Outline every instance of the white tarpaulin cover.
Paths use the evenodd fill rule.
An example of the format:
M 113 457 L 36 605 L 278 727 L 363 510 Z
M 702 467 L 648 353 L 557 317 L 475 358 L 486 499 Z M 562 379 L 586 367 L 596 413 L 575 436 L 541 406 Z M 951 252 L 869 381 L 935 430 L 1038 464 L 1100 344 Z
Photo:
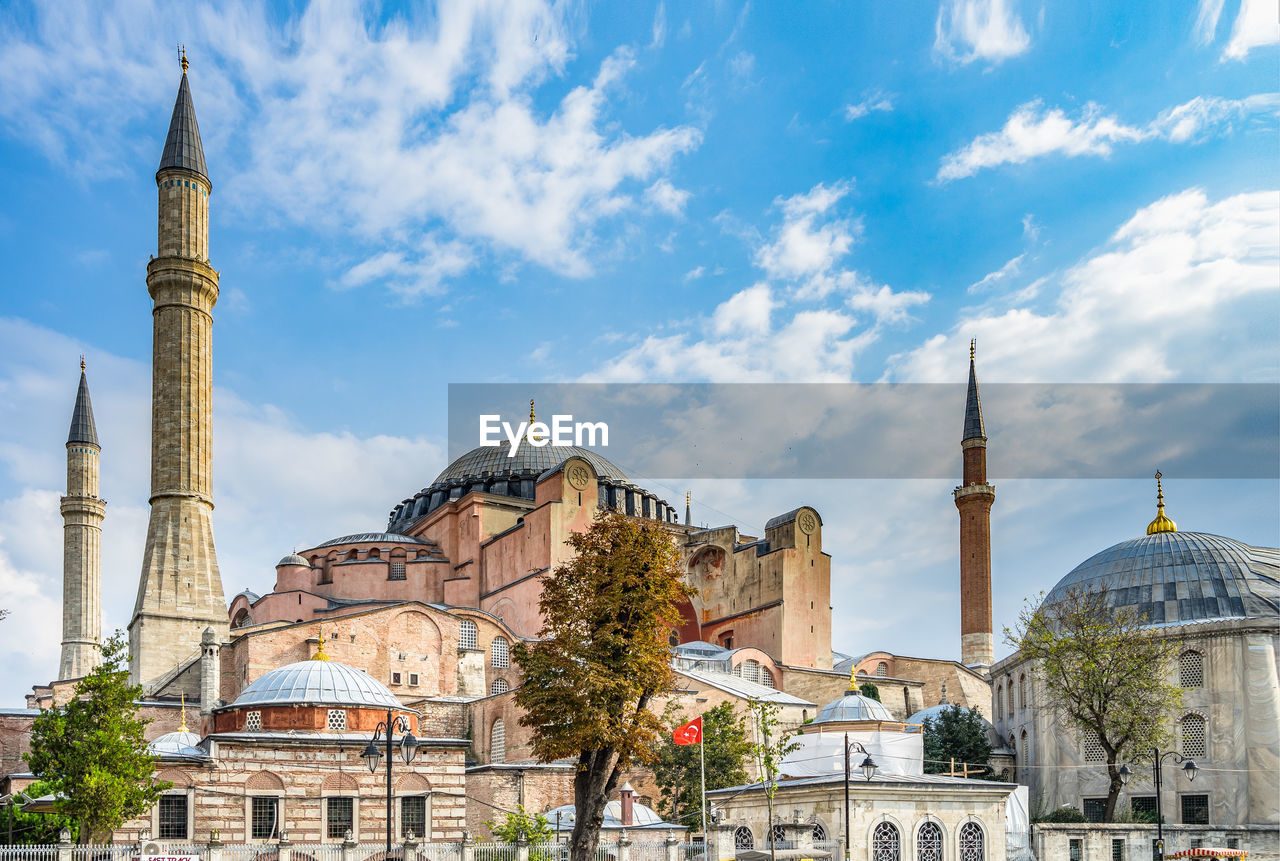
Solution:
M 877 773 L 904 775 L 919 775 L 923 773 L 923 735 L 919 733 L 876 731 L 850 733 L 850 740 L 859 742 L 868 750 L 877 766 Z M 800 746 L 785 758 L 779 772 L 787 777 L 812 777 L 844 773 L 844 733 L 813 733 L 792 737 Z M 850 753 L 851 778 L 861 779 L 860 767 L 866 755 L 855 750 Z
M 1035 861 L 1030 847 L 1029 814 L 1029 805 L 1028 786 L 1020 785 L 1006 799 L 1006 836 L 1007 858 L 1011 861 Z

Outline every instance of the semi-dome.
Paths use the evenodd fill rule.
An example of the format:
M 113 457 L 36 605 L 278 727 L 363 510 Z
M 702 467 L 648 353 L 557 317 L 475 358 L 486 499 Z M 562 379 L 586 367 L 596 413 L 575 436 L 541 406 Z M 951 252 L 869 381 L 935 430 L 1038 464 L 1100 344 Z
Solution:
M 303 557 L 297 554 L 289 554 L 284 557 L 278 562 L 276 567 L 289 566 L 297 566 L 310 567 L 311 563 Z
M 161 757 L 201 758 L 208 756 L 199 746 L 202 740 L 200 735 L 183 729 L 159 736 L 147 745 L 148 753 Z
M 359 669 L 334 661 L 314 659 L 293 663 L 268 672 L 246 687 L 230 706 L 234 708 L 263 705 L 326 705 L 401 709 L 401 703 L 385 685 Z
M 896 721 L 891 712 L 880 702 L 860 694 L 855 690 L 848 691 L 843 697 L 822 706 L 812 724 L 817 724 L 833 722 L 864 721 Z
M 1251 546 L 1235 540 L 1212 534 L 1177 531 L 1155 531 L 1145 536 L 1119 543 L 1087 559 L 1059 581 L 1045 598 L 1046 606 L 1062 601 L 1069 589 L 1094 591 L 1106 587 L 1110 606 L 1135 609 L 1148 624 L 1176 624 L 1235 618 L 1257 618 L 1274 619 L 1280 614 L 1280 550 Z

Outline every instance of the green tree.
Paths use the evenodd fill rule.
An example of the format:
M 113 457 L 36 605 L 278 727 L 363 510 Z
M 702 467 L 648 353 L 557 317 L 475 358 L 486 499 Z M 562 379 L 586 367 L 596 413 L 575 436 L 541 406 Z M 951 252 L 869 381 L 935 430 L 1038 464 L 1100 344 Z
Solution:
M 751 754 L 757 766 L 763 785 L 767 803 L 770 856 L 776 861 L 776 849 L 772 831 L 774 821 L 773 802 L 777 787 L 776 779 L 783 761 L 787 755 L 799 748 L 799 743 L 794 740 L 791 732 L 780 730 L 777 715 L 780 707 L 775 703 L 753 700 L 749 702 L 754 740 L 751 745 Z
M 965 765 L 981 767 L 977 772 L 969 770 L 968 775 L 990 780 L 994 778 L 993 771 L 988 764 L 992 749 L 987 736 L 986 725 L 978 711 L 953 704 L 934 717 L 925 719 L 923 727 L 924 769 L 926 773 L 945 773 L 949 771 L 953 759 L 958 769 Z
M 634 765 L 651 765 L 663 724 L 650 708 L 654 696 L 670 689 L 674 683 L 668 637 L 682 623 L 678 604 L 688 596 L 680 554 L 670 536 L 658 524 L 603 511 L 587 530 L 566 539 L 576 556 L 543 578 L 540 608 L 544 622 L 538 642 L 517 644 L 512 652 L 525 678 L 515 700 L 524 711 L 520 724 L 532 729 L 532 750 L 542 762 L 571 757 L 578 763 L 574 781 L 575 824 L 570 840 L 571 861 L 594 861 L 605 804 L 615 791 L 621 774 Z
M 154 781 L 155 759 L 148 753 L 143 731 L 150 720 L 138 718 L 136 702 L 141 694 L 141 687 L 128 684 L 127 649 L 122 633 L 117 630 L 102 648 L 102 663 L 77 684 L 73 697 L 67 704 L 40 712 L 33 723 L 30 752 L 25 756 L 32 771 L 58 799 L 56 803 L 59 812 L 73 817 L 79 822 L 79 841 L 108 840 L 111 832 L 126 821 L 149 810 L 169 784 Z
M 74 819 L 64 816 L 39 813 L 24 812 L 19 809 L 16 796 L 14 802 L 0 807 L 0 839 L 9 844 L 51 844 L 57 842 L 59 833 L 63 827 L 74 830 L 78 827 Z M 26 788 L 22 794 L 30 798 L 37 798 L 49 793 L 49 789 L 41 782 L 37 781 Z
M 878 702 L 882 701 L 879 689 L 877 685 L 871 682 L 865 682 L 858 687 L 858 692 L 862 695 Z
M 734 710 L 732 703 L 724 702 L 703 713 L 703 756 L 705 760 L 706 788 L 710 790 L 745 784 L 747 780 L 745 764 L 752 753 L 744 718 Z M 702 819 L 702 805 L 699 749 L 697 745 L 675 745 L 669 732 L 658 751 L 658 758 L 654 766 L 655 777 L 661 793 L 661 814 L 669 821 L 678 821 L 691 827 L 700 827 Z M 679 719 L 673 723 L 673 727 L 686 721 Z
M 554 855 L 544 847 L 550 842 L 556 833 L 548 818 L 540 813 L 530 814 L 522 804 L 518 804 L 516 811 L 507 812 L 503 821 L 488 820 L 484 824 L 493 834 L 498 841 L 509 843 L 515 843 L 522 839 L 530 845 L 529 855 L 530 861 L 548 861 Z
M 1136 611 L 1126 607 L 1113 607 L 1108 590 L 1072 588 L 1051 605 L 1024 608 L 1016 627 L 1005 632 L 1007 641 L 1031 662 L 1034 680 L 1045 693 L 1044 700 L 1053 711 L 1084 738 L 1096 738 L 1104 753 L 1109 785 L 1103 820 L 1113 822 L 1121 786 L 1120 765 L 1166 743 L 1168 718 L 1181 703 L 1181 688 L 1168 683 L 1169 667 L 1178 644 L 1155 635 Z

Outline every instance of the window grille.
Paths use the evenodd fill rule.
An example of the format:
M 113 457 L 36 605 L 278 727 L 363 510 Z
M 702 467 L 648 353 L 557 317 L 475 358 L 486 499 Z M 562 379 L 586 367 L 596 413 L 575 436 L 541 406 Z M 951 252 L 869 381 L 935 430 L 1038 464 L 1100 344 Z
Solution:
M 1182 824 L 1209 824 L 1209 796 L 1205 794 L 1197 795 L 1182 795 L 1181 802 Z
M 1190 712 L 1181 719 L 1181 738 L 1183 755 L 1189 757 L 1206 757 L 1206 722 L 1203 716 Z
M 751 830 L 746 826 L 739 826 L 735 829 L 734 836 L 734 846 L 736 850 L 750 850 L 754 848 L 754 842 Z
M 784 848 L 784 846 L 788 846 L 786 834 L 786 830 L 782 825 L 776 824 L 771 827 L 771 839 L 776 848 Z
M 1130 798 L 1131 812 L 1139 816 L 1144 816 L 1148 814 L 1154 816 L 1156 809 L 1156 801 L 1155 796 L 1134 796 Z
M 814 823 L 812 834 L 812 839 L 817 842 L 824 841 L 828 839 L 827 833 L 825 827 L 820 823 Z
M 1112 861 L 1124 861 L 1124 849 L 1125 843 L 1123 839 L 1112 839 L 1111 844 L 1111 857 Z
M 401 799 L 401 837 L 407 837 L 411 834 L 418 839 L 426 836 L 426 814 L 427 800 L 425 796 L 410 796 Z
M 246 714 L 245 731 L 262 731 L 262 726 L 261 711 L 251 711 Z
M 1239 849 L 1239 838 L 1235 837 L 1228 837 L 1227 840 L 1227 848 L 1232 849 Z
M 415 686 L 419 685 L 419 674 L 415 673 L 409 673 L 408 676 L 408 682 L 410 686 Z
M 508 668 L 510 665 L 509 652 L 509 644 L 505 637 L 498 636 L 493 639 L 491 646 L 491 666 L 494 668 Z
M 872 839 L 872 851 L 871 855 L 872 861 L 900 861 L 900 842 L 898 829 L 891 822 L 881 822 L 874 829 Z
M 1009 676 L 1006 692 L 1007 698 L 1007 712 L 1011 720 L 1014 715 L 1014 690 L 1012 677 Z
M 1084 733 L 1083 745 L 1084 761 L 1090 763 L 1105 762 L 1106 758 L 1105 754 L 1105 750 L 1097 733 L 1087 729 Z
M 1003 687 L 999 685 L 997 686 L 995 698 L 995 709 L 997 719 L 1003 719 Z
M 257 840 L 267 840 L 276 838 L 276 830 L 278 797 L 256 796 L 251 798 L 251 838 Z
M 1027 693 L 1026 676 L 1022 674 L 1019 679 L 1018 693 L 1019 707 L 1024 710 L 1028 707 L 1027 700 Z
M 505 763 L 505 725 L 503 720 L 500 718 L 494 722 L 491 729 L 490 744 L 490 763 Z
M 491 686 L 491 694 L 499 694 L 507 692 L 511 689 L 506 679 L 499 678 L 494 680 Z
M 942 861 L 943 855 L 943 835 L 940 826 L 932 821 L 923 823 L 917 833 L 916 850 L 916 858 L 920 861 Z
M 1083 798 L 1082 812 L 1088 822 L 1102 822 L 1104 817 L 1106 801 L 1105 797 Z
M 876 673 L 876 677 L 888 677 L 888 670 L 887 663 L 882 661 L 877 664 Z
M 329 709 L 327 716 L 327 725 L 329 730 L 338 731 L 345 731 L 347 728 L 347 714 L 345 710 L 341 709 Z
M 344 838 L 347 831 L 354 830 L 354 799 L 349 797 L 327 797 L 326 802 L 326 834 L 329 839 L 339 839 Z
M 776 688 L 772 673 L 765 667 L 761 666 L 759 669 L 758 683 L 766 687 Z
M 187 797 L 184 793 L 180 795 L 162 795 L 159 800 L 158 823 L 158 839 L 183 840 L 188 839 L 187 820 Z
M 393 561 L 390 566 L 389 580 L 406 580 L 406 566 L 404 561 Z
M 984 835 L 982 829 L 977 823 L 970 821 L 962 826 L 959 833 L 959 855 L 960 861 L 984 861 Z
M 1082 840 L 1078 838 L 1071 838 L 1069 841 L 1069 857 L 1068 861 L 1083 861 L 1082 844 Z
M 1203 686 L 1203 656 L 1198 652 L 1191 649 L 1182 653 L 1179 658 L 1179 681 L 1182 688 L 1195 688 Z
M 402 682 L 402 674 L 399 672 L 393 672 L 391 675 L 391 683 L 394 685 L 400 685 Z
M 478 648 L 478 630 L 476 624 L 470 620 L 463 620 L 460 625 L 459 640 L 459 648 L 474 650 Z

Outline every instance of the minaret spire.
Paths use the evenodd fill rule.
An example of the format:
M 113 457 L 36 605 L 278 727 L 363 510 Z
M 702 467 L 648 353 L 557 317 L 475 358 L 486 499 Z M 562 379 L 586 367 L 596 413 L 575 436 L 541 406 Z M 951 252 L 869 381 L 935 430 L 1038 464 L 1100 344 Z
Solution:
M 1156 516 L 1147 527 L 1147 536 L 1163 532 L 1177 532 L 1177 524 L 1164 513 L 1164 500 L 1161 481 L 1163 475 L 1158 469 L 1154 476 L 1157 482 L 1157 512 Z
M 101 612 L 101 526 L 107 504 L 100 497 L 100 447 L 89 392 L 83 355 L 80 378 L 67 443 L 67 494 L 59 501 L 64 524 L 63 602 L 63 635 L 58 679 L 63 680 L 83 677 L 100 664 Z
M 182 52 L 183 72 L 156 179 L 159 201 L 157 252 L 148 265 L 147 284 L 153 303 L 153 372 L 150 516 L 137 600 L 130 625 L 130 681 L 144 686 L 205 647 L 202 636 L 209 627 L 215 644 L 227 639 L 228 621 L 212 533 L 212 312 L 219 294 L 219 273 L 210 266 L 208 239 L 210 184 Z
M 691 526 L 691 491 L 686 491 L 686 505 L 685 518 L 684 522 L 686 526 Z
M 976 340 L 971 340 L 968 384 L 962 441 L 963 483 L 952 492 L 960 517 L 960 568 L 962 640 L 962 661 L 966 666 L 985 667 L 994 663 L 994 644 L 991 601 L 990 512 L 995 497 L 994 487 L 986 481 L 986 436 L 976 375 Z

